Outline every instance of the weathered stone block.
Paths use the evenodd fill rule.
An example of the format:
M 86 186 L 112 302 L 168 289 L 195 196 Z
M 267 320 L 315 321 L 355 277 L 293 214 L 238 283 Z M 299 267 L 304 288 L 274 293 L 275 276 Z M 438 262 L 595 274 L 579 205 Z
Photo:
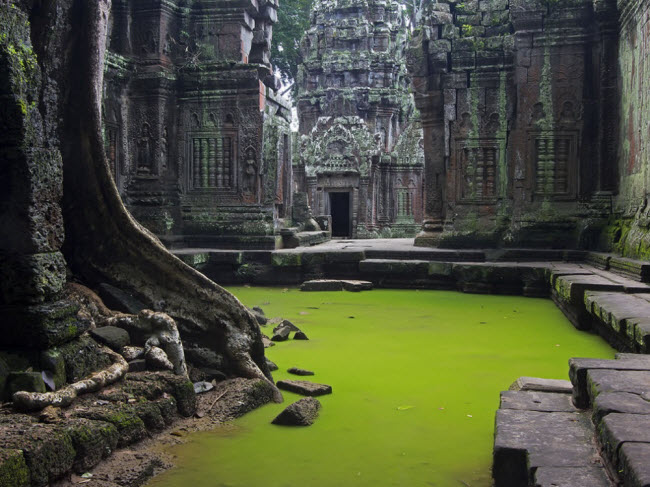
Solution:
M 540 467 L 591 467 L 595 450 L 592 444 L 592 432 L 590 420 L 583 413 L 567 412 L 541 412 L 509 409 L 511 410 L 497 410 L 494 446 L 493 473 L 495 487 L 528 485 L 529 473 Z
M 603 467 L 595 465 L 590 466 L 570 467 L 540 467 L 535 471 L 534 482 L 535 487 L 554 487 L 558 486 L 575 487 L 609 487 L 611 484 Z
M 278 388 L 306 396 L 318 396 L 332 393 L 332 387 L 328 385 L 315 383 L 307 381 L 291 380 L 281 380 L 276 383 Z
M 10 304 L 20 302 L 40 303 L 46 300 L 56 297 L 62 289 L 65 282 L 65 260 L 60 252 L 49 252 L 36 254 L 4 256 L 0 257 L 0 273 L 3 277 L 0 287 L 0 304 Z
M 116 427 L 109 423 L 101 421 L 94 421 L 86 419 L 71 419 L 66 422 L 65 429 L 70 437 L 76 453 L 73 469 L 79 473 L 83 473 L 95 466 L 103 459 L 110 455 L 116 447 L 118 442 L 118 431 Z
M 571 381 L 554 379 L 546 379 L 530 377 L 524 377 L 519 377 L 510 387 L 510 391 L 531 391 L 556 393 L 571 394 L 572 390 L 572 386 Z
M 130 338 L 128 332 L 124 329 L 113 326 L 103 326 L 103 327 L 92 329 L 90 331 L 90 335 L 100 343 L 104 344 L 113 350 L 119 353 L 123 347 L 130 345 Z
M 56 350 L 61 353 L 66 365 L 66 374 L 67 382 L 72 383 L 84 378 L 92 373 L 105 368 L 109 366 L 111 362 L 109 357 L 105 354 L 101 352 L 101 346 L 89 336 L 83 336 L 78 339 L 60 347 Z
M 272 265 L 278 267 L 299 267 L 301 264 L 301 259 L 302 255 L 299 253 L 274 252 L 272 256 Z
M 37 392 L 42 393 L 47 391 L 42 377 L 41 372 L 10 372 L 7 378 L 6 385 L 7 396 L 10 397 L 17 391 Z
M 343 282 L 339 280 L 330 280 L 322 279 L 318 280 L 307 281 L 301 284 L 300 289 L 302 291 L 343 291 Z
M 650 401 L 645 400 L 638 394 L 626 392 L 602 392 L 597 395 L 593 405 L 593 419 L 595 424 L 600 423 L 604 417 L 611 413 L 646 414 L 650 414 Z
M 645 487 L 650 486 L 650 462 L 647 461 L 650 456 L 650 443 L 624 443 L 619 454 L 619 463 L 620 467 L 619 474 L 623 479 L 625 486 L 636 487 Z
M 650 415 L 627 414 L 621 413 L 612 413 L 604 417 L 598 431 L 599 441 L 603 448 L 605 454 L 610 460 L 615 468 L 620 469 L 623 467 L 623 459 L 619 447 L 624 443 L 629 442 L 650 444 Z
M 503 391 L 501 395 L 500 409 L 509 409 L 533 411 L 548 412 L 575 412 L 576 408 L 572 403 L 570 394 L 532 391 Z

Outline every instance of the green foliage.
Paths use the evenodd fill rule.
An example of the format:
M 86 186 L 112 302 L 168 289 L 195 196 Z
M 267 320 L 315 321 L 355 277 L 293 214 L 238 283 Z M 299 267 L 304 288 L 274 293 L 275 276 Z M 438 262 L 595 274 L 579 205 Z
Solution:
M 301 38 L 309 28 L 310 13 L 315 0 L 287 0 L 282 3 L 278 11 L 278 23 L 273 26 L 273 43 L 271 53 L 272 62 L 285 83 L 290 83 L 296 79 L 301 58 L 299 47 Z

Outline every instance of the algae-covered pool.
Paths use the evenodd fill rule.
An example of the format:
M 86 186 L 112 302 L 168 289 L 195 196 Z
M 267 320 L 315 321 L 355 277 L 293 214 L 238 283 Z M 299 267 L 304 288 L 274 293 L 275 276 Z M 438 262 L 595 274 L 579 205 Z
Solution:
M 285 371 L 294 366 L 316 371 L 316 376 L 307 379 L 332 385 L 333 395 L 319 397 L 323 407 L 315 424 L 309 427 L 280 427 L 269 423 L 285 407 L 300 396 L 284 392 L 285 403 L 265 406 L 225 427 L 195 435 L 190 442 L 175 449 L 178 466 L 150 482 L 152 486 L 179 487 L 382 486 L 491 486 L 490 472 L 494 417 L 501 392 L 520 376 L 566 379 L 569 358 L 579 356 L 612 358 L 615 352 L 599 337 L 575 330 L 550 300 L 503 296 L 472 295 L 442 291 L 376 290 L 360 293 L 338 292 L 305 293 L 291 288 L 229 288 L 245 305 L 263 307 L 268 317 L 281 316 L 297 324 L 309 337 L 310 341 L 288 341 L 266 350 L 268 355 L 281 369 L 273 373 L 275 379 L 296 378 Z

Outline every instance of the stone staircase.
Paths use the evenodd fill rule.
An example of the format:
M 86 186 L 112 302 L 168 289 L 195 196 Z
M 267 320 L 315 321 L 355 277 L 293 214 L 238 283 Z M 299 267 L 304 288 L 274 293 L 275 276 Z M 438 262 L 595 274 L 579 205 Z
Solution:
M 495 487 L 514 487 L 531 486 L 598 487 L 603 486 L 650 487 L 650 356 L 631 354 L 618 354 L 616 360 L 570 359 L 571 388 L 551 390 L 544 386 L 547 381 L 539 380 L 523 390 L 502 392 L 500 407 L 496 415 L 493 473 Z

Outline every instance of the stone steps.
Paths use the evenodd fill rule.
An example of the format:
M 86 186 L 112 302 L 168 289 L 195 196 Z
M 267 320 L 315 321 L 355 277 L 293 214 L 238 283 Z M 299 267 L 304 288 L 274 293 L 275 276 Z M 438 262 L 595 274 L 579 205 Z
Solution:
M 526 390 L 502 392 L 500 408 L 496 415 L 493 474 L 496 487 L 533 486 L 553 486 L 584 487 L 620 485 L 624 487 L 650 487 L 650 356 L 619 353 L 617 360 L 573 359 L 569 362 L 572 394 Z
M 630 354 L 619 354 L 615 360 L 574 359 L 570 360 L 570 375 L 574 388 L 574 401 L 577 405 L 590 408 L 595 428 L 598 433 L 598 441 L 604 456 L 612 471 L 617 472 L 621 482 L 626 487 L 640 487 L 650 485 L 650 356 Z

